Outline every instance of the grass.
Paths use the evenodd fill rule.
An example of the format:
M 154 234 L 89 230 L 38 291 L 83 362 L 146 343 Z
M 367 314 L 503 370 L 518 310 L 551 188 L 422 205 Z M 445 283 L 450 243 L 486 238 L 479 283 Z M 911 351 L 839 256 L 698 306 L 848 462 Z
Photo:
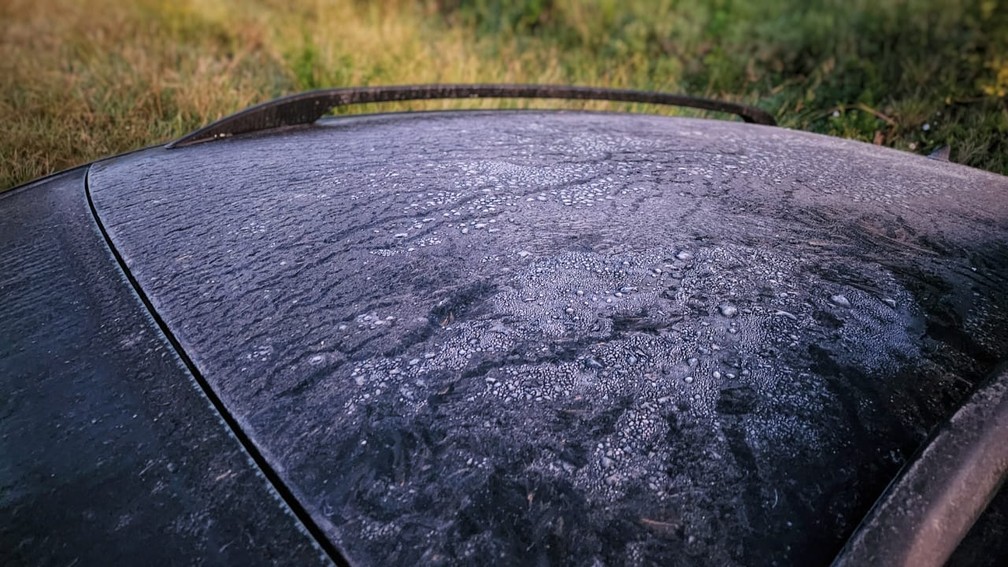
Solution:
M 304 0 L 215 0 L 4 0 L 0 10 L 0 190 L 93 159 L 168 140 L 249 105 L 293 92 L 320 87 L 435 82 L 547 82 L 665 90 L 755 104 L 774 113 L 781 125 L 872 142 L 922 154 L 948 144 L 954 161 L 1008 175 L 1008 7 L 1000 0 L 712 0 L 702 3 L 685 0 L 381 0 Z M 461 103 L 432 102 L 398 105 L 407 108 L 455 107 Z M 522 106 L 529 103 L 479 101 L 477 106 Z

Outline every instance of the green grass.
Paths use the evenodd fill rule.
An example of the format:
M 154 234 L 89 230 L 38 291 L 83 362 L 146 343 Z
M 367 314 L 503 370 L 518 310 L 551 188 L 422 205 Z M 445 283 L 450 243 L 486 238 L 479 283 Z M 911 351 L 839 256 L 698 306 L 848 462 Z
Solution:
M 107 155 L 165 141 L 252 104 L 297 91 L 319 87 L 434 82 L 546 82 L 664 90 L 750 103 L 771 111 L 784 126 L 862 140 L 919 153 L 950 145 L 952 161 L 1008 174 L 1008 9 L 1003 0 L 802 1 L 796 0 L 713 0 L 706 2 L 663 0 L 430 0 L 425 2 L 313 0 L 291 4 L 278 0 L 218 1 L 6 0 L 0 12 L 0 189 Z M 461 103 L 431 102 L 396 106 L 407 108 L 455 108 Z M 479 101 L 476 106 L 524 106 L 530 103 Z M 571 103 L 570 107 L 613 108 L 599 103 Z

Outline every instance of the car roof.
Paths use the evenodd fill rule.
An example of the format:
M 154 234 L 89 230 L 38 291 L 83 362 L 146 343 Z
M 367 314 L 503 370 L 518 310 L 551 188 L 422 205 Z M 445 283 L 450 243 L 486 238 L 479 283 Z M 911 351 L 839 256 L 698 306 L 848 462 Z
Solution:
M 329 537 L 351 561 L 388 563 L 500 560 L 633 561 L 735 563 L 825 561 L 834 555 L 905 461 L 1007 354 L 1008 179 L 874 146 L 764 126 L 691 119 L 579 112 L 424 112 L 329 119 L 316 125 L 171 149 L 156 148 L 92 166 L 87 181 L 95 212 L 132 276 L 202 377 Z

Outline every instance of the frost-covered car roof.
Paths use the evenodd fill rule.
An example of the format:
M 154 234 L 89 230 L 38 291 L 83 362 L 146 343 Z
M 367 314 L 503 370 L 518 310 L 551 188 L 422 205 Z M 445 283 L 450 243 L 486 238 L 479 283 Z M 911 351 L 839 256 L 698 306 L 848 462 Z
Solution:
M 693 119 L 580 112 L 426 112 L 327 119 L 313 126 L 169 149 L 157 148 L 93 165 L 86 176 L 93 210 L 128 272 L 171 338 L 322 536 L 354 564 L 508 562 L 708 564 L 823 563 L 835 556 L 906 461 L 1008 355 L 1008 181 L 1003 177 L 873 146 L 770 127 Z
M 17 564 L 196 563 L 227 564 L 399 563 L 784 564 L 1001 564 L 1008 551 L 1008 415 L 1006 284 L 1008 277 L 1008 179 L 867 145 L 772 128 L 773 118 L 757 108 L 663 93 L 542 85 L 426 85 L 337 89 L 299 94 L 242 111 L 164 146 L 110 158 L 45 178 L 0 196 L 0 562 Z M 470 96 L 596 99 L 681 105 L 736 114 L 751 124 L 585 112 L 449 112 L 320 119 L 333 105 Z

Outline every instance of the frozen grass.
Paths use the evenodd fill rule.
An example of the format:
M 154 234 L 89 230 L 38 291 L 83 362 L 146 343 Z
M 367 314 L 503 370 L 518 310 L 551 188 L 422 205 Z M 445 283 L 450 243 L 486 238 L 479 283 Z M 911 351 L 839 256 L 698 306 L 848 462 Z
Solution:
M 0 12 L 0 189 L 100 157 L 165 141 L 256 102 L 307 89 L 332 86 L 450 82 L 547 82 L 666 90 L 757 104 L 775 114 L 782 125 L 863 140 L 921 153 L 949 144 L 953 161 L 1008 174 L 1008 8 L 1000 0 L 824 0 L 675 1 L 667 0 L 430 0 L 425 2 L 344 0 L 226 0 L 4 0 Z M 415 103 L 382 108 L 558 106 L 556 102 L 479 101 Z M 593 102 L 588 108 L 614 108 Z

